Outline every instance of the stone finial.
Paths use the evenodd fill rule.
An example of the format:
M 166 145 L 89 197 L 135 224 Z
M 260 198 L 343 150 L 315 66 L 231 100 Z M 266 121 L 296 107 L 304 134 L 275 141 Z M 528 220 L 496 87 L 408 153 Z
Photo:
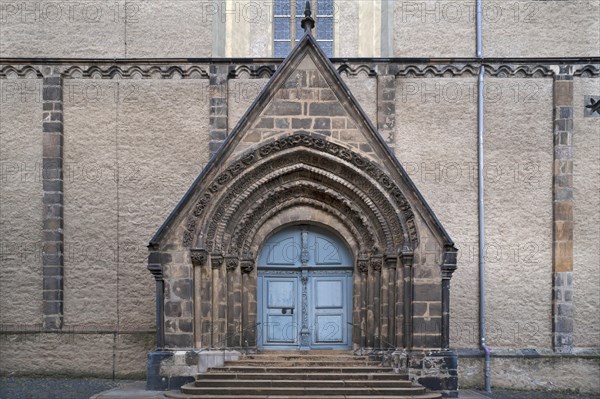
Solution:
M 311 16 L 312 14 L 310 4 L 310 0 L 307 0 L 306 2 L 304 14 L 306 16 L 302 19 L 301 23 L 301 27 L 304 29 L 305 33 L 311 33 L 312 30 L 315 26 L 315 21 Z

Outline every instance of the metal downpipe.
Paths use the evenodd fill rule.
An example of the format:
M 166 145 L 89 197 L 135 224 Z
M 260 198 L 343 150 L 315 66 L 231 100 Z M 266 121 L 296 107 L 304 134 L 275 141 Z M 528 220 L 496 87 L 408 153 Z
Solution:
M 476 50 L 477 56 L 481 62 L 478 80 L 478 202 L 479 236 L 479 329 L 480 348 L 484 351 L 484 361 L 485 391 L 491 393 L 490 358 L 490 351 L 486 344 L 485 290 L 485 225 L 484 202 L 484 97 L 484 85 L 485 67 L 483 63 L 482 24 L 482 0 L 477 0 L 476 25 L 476 38 L 477 36 Z

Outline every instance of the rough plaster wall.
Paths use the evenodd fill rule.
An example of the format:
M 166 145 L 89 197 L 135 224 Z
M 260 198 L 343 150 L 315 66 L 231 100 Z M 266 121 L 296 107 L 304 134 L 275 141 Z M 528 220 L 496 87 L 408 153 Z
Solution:
M 547 347 L 551 346 L 552 220 L 553 129 L 552 79 L 486 79 L 486 99 L 485 114 L 486 122 L 484 178 L 485 182 L 486 246 L 485 246 L 488 331 L 488 345 L 503 347 Z
M 358 56 L 359 33 L 358 18 L 357 18 L 359 6 L 359 2 L 352 0 L 336 0 L 334 3 L 334 45 L 335 49 L 334 54 L 335 57 L 354 57 Z
M 112 334 L 64 334 L 8 335 L 0 341 L 0 353 L 2 353 L 2 373 L 10 373 L 14 375 L 19 375 L 78 376 L 90 376 L 111 378 L 113 374 L 117 377 L 128 378 L 139 378 L 143 377 L 147 351 L 152 349 L 154 342 L 152 335 L 121 335 L 116 337 Z M 113 360 L 113 351 L 117 349 L 115 358 Z
M 364 73 L 362 73 L 357 76 L 353 76 L 341 75 L 343 80 L 349 89 L 369 118 L 375 127 L 377 124 L 377 78 L 370 78 Z
M 122 102 L 119 107 L 118 162 L 128 166 L 127 173 L 119 182 L 119 242 L 124 251 L 121 263 L 120 283 L 125 288 L 119 310 L 123 312 L 120 322 L 125 328 L 143 325 L 154 326 L 154 309 L 152 305 L 154 296 L 154 280 L 146 269 L 147 259 L 147 243 L 185 193 L 208 160 L 208 82 L 204 80 L 147 80 L 135 82 L 139 87 L 139 97 L 135 100 Z
M 398 0 L 394 2 L 394 57 L 471 57 L 475 55 L 476 32 L 474 15 L 475 5 L 475 0 L 426 0 L 422 1 L 404 0 Z
M 41 323 L 42 301 L 42 268 L 41 264 L 42 214 L 42 134 L 41 130 L 42 116 L 42 82 L 38 79 L 2 79 L 0 83 L 0 255 L 0 323 L 17 325 Z M 0 354 L 0 358 L 4 358 L 4 354 Z
M 600 92 L 600 79 L 576 79 L 574 83 L 574 133 L 573 137 L 574 167 L 574 301 L 575 308 L 574 337 L 574 346 L 585 347 L 600 347 L 600 315 L 598 311 L 600 304 L 600 246 L 600 118 L 584 118 L 584 95 L 593 95 L 597 96 Z
M 124 57 L 126 44 L 125 11 L 125 0 L 116 0 L 108 2 L 62 2 L 51 1 L 19 2 L 1 2 L 0 9 L 3 13 L 0 17 L 0 57 Z
M 258 79 L 240 78 L 238 79 L 232 79 L 228 80 L 228 97 L 227 101 L 228 111 L 228 131 L 232 130 L 252 103 L 258 96 L 263 88 L 270 79 Z
M 114 0 L 109 2 L 63 2 L 47 1 L 25 2 L 5 2 L 1 5 L 2 11 L 0 29 L 0 57 L 78 57 L 101 58 L 143 57 L 210 57 L 212 52 L 212 19 L 215 14 L 223 12 L 222 7 L 212 8 L 210 2 L 190 0 L 175 0 L 155 2 Z
M 600 48 L 598 44 L 600 40 L 600 2 L 592 0 L 542 1 L 520 0 L 511 1 L 500 0 L 485 1 L 484 7 L 483 30 L 484 54 L 488 57 L 566 57 L 595 56 L 600 55 Z
M 223 11 L 221 2 L 217 3 L 217 9 L 213 9 L 211 2 L 192 0 L 170 0 L 157 2 L 151 1 L 140 1 L 127 4 L 131 8 L 129 12 L 133 14 L 127 21 L 126 38 L 126 56 L 131 57 L 210 57 L 212 53 L 212 20 L 215 14 L 220 15 Z
M 598 377 L 598 359 L 592 359 L 558 357 L 552 358 L 537 358 L 533 359 L 517 358 L 492 358 L 491 365 L 491 374 L 492 388 L 503 389 L 529 390 L 546 391 L 554 390 L 587 392 L 597 394 L 600 389 L 600 381 Z M 482 359 L 466 358 L 459 358 L 459 380 L 461 389 L 476 388 L 484 388 L 483 363 Z
M 73 248 L 82 248 L 65 257 L 65 321 L 68 326 L 116 328 L 146 331 L 154 327 L 154 280 L 146 269 L 148 241 L 180 199 L 208 160 L 208 82 L 204 80 L 131 80 L 115 81 L 69 80 L 64 85 L 72 87 L 73 97 L 65 99 L 65 163 L 77 172 L 72 179 L 65 178 L 65 241 Z M 144 370 L 145 352 L 151 345 L 152 338 L 136 339 L 132 336 L 120 336 L 116 348 L 116 369 L 140 373 Z M 88 95 L 99 91 L 106 94 L 99 98 Z
M 111 328 L 117 324 L 117 282 L 115 278 L 117 267 L 117 187 L 115 178 L 116 172 L 117 99 L 118 91 L 117 82 L 106 80 L 64 80 L 64 115 L 64 238 L 65 242 L 64 279 L 65 294 L 64 299 L 65 324 L 69 326 L 94 326 Z
M 397 79 L 396 104 L 396 136 L 395 141 L 396 155 L 443 225 L 447 230 L 459 250 L 458 268 L 451 281 L 451 346 L 456 347 L 472 347 L 478 344 L 476 338 L 478 310 L 477 259 L 472 254 L 477 245 L 477 182 L 473 175 L 473 164 L 477 160 L 476 98 L 472 98 L 472 91 L 476 86 L 476 78 L 468 78 L 402 79 Z

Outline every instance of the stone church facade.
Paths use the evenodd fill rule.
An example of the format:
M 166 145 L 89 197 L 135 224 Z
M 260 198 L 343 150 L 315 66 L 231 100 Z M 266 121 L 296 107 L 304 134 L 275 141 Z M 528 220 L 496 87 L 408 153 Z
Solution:
M 598 283 L 600 130 L 600 76 L 598 3 L 594 1 L 483 3 L 481 53 L 477 51 L 476 2 L 332 1 L 333 36 L 325 41 L 319 32 L 319 12 L 314 36 L 303 36 L 291 17 L 290 56 L 274 59 L 276 3 L 226 2 L 101 2 L 80 6 L 67 2 L 0 2 L 0 125 L 2 266 L 0 270 L 1 373 L 148 377 L 149 385 L 160 388 L 177 385 L 202 368 L 240 352 L 276 348 L 297 349 L 342 348 L 390 355 L 389 360 L 426 386 L 452 393 L 459 387 L 483 386 L 486 362 L 493 387 L 598 391 L 600 332 Z M 265 250 L 290 238 L 293 259 Z M 285 305 L 270 307 L 269 292 L 287 293 L 294 292 Z M 483 344 L 481 340 L 481 286 L 485 289 Z M 270 328 L 285 320 L 295 327 L 287 331 Z M 333 247 L 333 258 L 317 255 Z M 485 272 L 483 286 L 478 279 L 481 264 Z

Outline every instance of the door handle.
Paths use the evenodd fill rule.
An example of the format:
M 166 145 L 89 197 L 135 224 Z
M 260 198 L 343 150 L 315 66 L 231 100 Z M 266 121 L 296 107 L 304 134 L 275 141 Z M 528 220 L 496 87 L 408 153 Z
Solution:
M 282 314 L 287 314 L 288 308 L 282 308 L 281 311 Z M 289 308 L 290 312 L 290 314 L 294 315 L 294 308 Z

